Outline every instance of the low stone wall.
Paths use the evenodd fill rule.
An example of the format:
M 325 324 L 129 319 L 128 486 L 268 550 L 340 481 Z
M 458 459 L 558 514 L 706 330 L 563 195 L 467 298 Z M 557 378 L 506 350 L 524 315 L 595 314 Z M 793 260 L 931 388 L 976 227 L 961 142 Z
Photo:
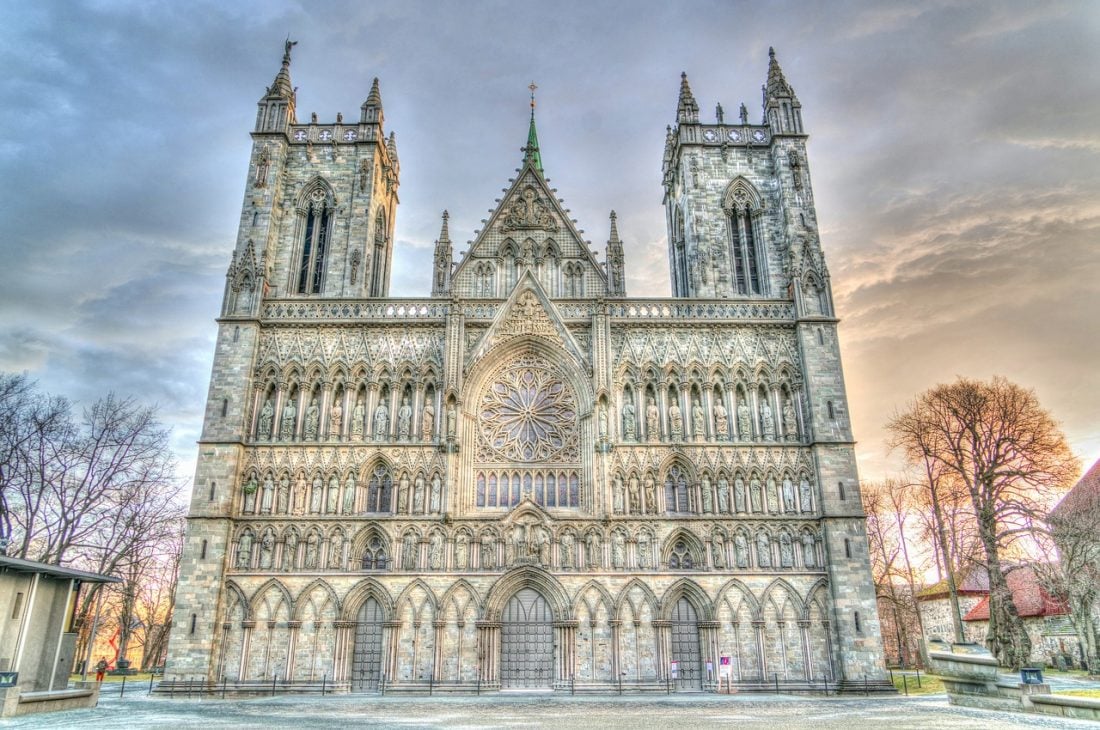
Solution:
M 1100 721 L 1100 700 L 1091 698 L 1060 695 L 1036 695 L 1027 698 L 1028 702 L 1025 703 L 1025 710 L 1045 714 L 1074 718 Z
M 0 717 L 11 717 L 46 712 L 53 712 L 94 707 L 98 704 L 99 688 L 96 682 L 76 682 L 71 689 L 37 692 L 21 692 L 17 686 L 0 691 L 3 703 Z

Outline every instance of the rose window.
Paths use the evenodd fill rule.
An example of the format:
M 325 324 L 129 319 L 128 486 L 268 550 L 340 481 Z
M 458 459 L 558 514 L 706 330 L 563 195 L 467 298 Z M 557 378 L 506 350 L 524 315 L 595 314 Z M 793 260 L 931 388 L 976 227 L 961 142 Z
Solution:
M 541 363 L 533 355 L 527 354 L 518 358 L 500 371 L 485 391 L 479 406 L 479 461 L 496 463 L 509 462 L 526 462 L 575 461 L 579 454 L 576 439 L 576 400 L 572 389 L 561 376 Z

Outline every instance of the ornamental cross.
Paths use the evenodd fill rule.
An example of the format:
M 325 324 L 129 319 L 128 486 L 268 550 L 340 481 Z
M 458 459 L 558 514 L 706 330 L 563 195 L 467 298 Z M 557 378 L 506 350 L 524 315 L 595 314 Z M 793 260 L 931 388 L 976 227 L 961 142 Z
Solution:
M 528 88 L 529 88 L 531 97 L 530 104 L 533 113 L 535 106 L 535 91 L 539 87 L 532 81 Z

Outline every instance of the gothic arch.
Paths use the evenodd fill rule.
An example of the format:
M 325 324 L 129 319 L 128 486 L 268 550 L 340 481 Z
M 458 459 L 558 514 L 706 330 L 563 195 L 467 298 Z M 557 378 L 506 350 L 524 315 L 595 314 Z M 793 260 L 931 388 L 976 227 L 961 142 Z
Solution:
M 702 588 L 695 581 L 685 578 L 681 578 L 669 587 L 662 598 L 660 606 L 660 618 L 670 620 L 677 601 L 682 597 L 686 598 L 694 607 L 699 620 L 713 620 L 714 614 L 713 604 Z
M 682 527 L 673 531 L 666 539 L 661 549 L 660 558 L 661 565 L 668 565 L 673 549 L 678 542 L 683 541 L 688 548 L 693 564 L 693 569 L 698 569 L 705 565 L 705 553 L 702 541 L 692 532 Z
M 250 608 L 249 612 L 252 616 L 256 614 L 261 602 L 266 596 L 267 592 L 273 592 L 280 596 L 281 601 L 286 607 L 286 612 L 288 617 L 293 615 L 295 610 L 295 603 L 287 587 L 279 580 L 272 578 L 267 581 L 263 584 L 254 592 L 250 602 Z
M 771 599 L 778 609 L 782 606 L 782 602 L 777 602 L 772 593 L 783 593 L 797 615 L 804 616 L 806 612 L 806 607 L 797 590 L 788 582 L 782 578 L 776 578 L 768 586 L 763 593 L 760 600 L 760 605 L 763 606 Z
M 500 621 L 503 610 L 507 602 L 516 592 L 525 587 L 530 587 L 536 590 L 547 600 L 556 621 L 572 619 L 571 600 L 559 581 L 547 571 L 531 566 L 524 566 L 511 570 L 503 575 L 491 586 L 486 597 L 484 615 L 487 620 Z
M 394 616 L 394 603 L 389 593 L 381 583 L 372 578 L 366 578 L 355 585 L 346 593 L 342 606 L 341 620 L 348 621 L 355 621 L 360 608 L 369 598 L 374 598 L 382 608 L 386 621 Z
M 621 620 L 623 608 L 630 602 L 629 597 L 630 593 L 636 588 L 640 589 L 643 596 L 651 611 L 651 615 L 657 616 L 660 606 L 660 602 L 650 586 L 645 582 L 636 577 L 623 586 L 615 600 L 614 604 L 615 610 L 614 615 Z
M 340 601 L 335 591 L 327 581 L 320 579 L 315 579 L 308 584 L 299 592 L 294 604 L 294 610 L 291 616 L 292 620 L 299 621 L 303 620 L 302 615 L 308 603 L 308 599 L 310 594 L 314 589 L 319 588 L 326 594 L 333 607 L 333 612 L 336 616 L 340 614 Z
M 577 615 L 577 610 L 581 602 L 588 603 L 584 599 L 585 594 L 591 589 L 595 590 L 599 597 L 599 602 L 602 602 L 609 618 L 614 617 L 615 613 L 616 604 L 606 587 L 593 578 L 583 585 L 576 593 L 572 603 L 573 611 L 573 615 Z M 598 610 L 598 606 L 587 606 L 591 610 Z
M 822 612 L 822 616 L 827 616 L 826 610 L 829 603 L 828 598 L 828 581 L 824 578 L 819 578 L 808 591 L 802 614 L 802 618 L 808 620 L 812 606 L 816 603 Z
M 422 590 L 433 615 L 435 615 L 439 605 L 434 592 L 428 584 L 420 578 L 416 578 L 405 587 L 394 601 L 398 611 L 400 611 L 407 601 L 412 606 L 414 592 L 418 589 Z M 418 607 L 414 606 L 414 610 L 419 611 Z
M 469 601 L 473 603 L 476 613 L 479 617 L 484 615 L 484 605 L 480 595 L 472 585 L 465 579 L 458 579 L 450 585 L 439 600 L 439 605 L 444 612 L 452 603 L 457 601 L 458 597 L 464 592 L 469 597 Z
M 764 204 L 762 198 L 754 185 L 743 176 L 739 175 L 728 184 L 723 196 L 723 209 L 727 211 L 740 210 L 754 211 L 764 209 Z
M 315 175 L 306 183 L 302 187 L 296 199 L 296 206 L 299 211 L 304 213 L 309 207 L 311 202 L 314 191 L 320 191 L 323 197 L 325 204 L 329 207 L 335 207 L 336 203 L 336 199 L 334 190 L 331 184 L 324 178 L 319 175 Z
M 724 600 L 728 598 L 730 594 L 735 593 L 740 594 L 742 602 L 747 602 L 752 616 L 753 620 L 760 620 L 762 606 L 760 602 L 749 588 L 740 580 L 735 578 L 728 581 L 719 589 L 715 602 L 716 606 Z
M 230 598 L 227 602 L 227 620 L 235 606 L 239 606 L 243 614 L 243 620 L 248 621 L 253 620 L 253 615 L 251 603 L 239 585 L 231 579 L 226 582 L 226 588 Z

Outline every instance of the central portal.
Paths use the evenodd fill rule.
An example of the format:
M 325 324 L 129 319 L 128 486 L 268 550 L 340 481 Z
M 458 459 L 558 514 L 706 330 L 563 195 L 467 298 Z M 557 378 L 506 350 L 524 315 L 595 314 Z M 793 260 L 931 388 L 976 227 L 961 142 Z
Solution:
M 520 590 L 509 600 L 502 615 L 501 638 L 501 687 L 505 689 L 512 688 L 552 688 L 553 676 L 553 637 L 552 614 L 545 598 L 534 589 L 525 588 Z

